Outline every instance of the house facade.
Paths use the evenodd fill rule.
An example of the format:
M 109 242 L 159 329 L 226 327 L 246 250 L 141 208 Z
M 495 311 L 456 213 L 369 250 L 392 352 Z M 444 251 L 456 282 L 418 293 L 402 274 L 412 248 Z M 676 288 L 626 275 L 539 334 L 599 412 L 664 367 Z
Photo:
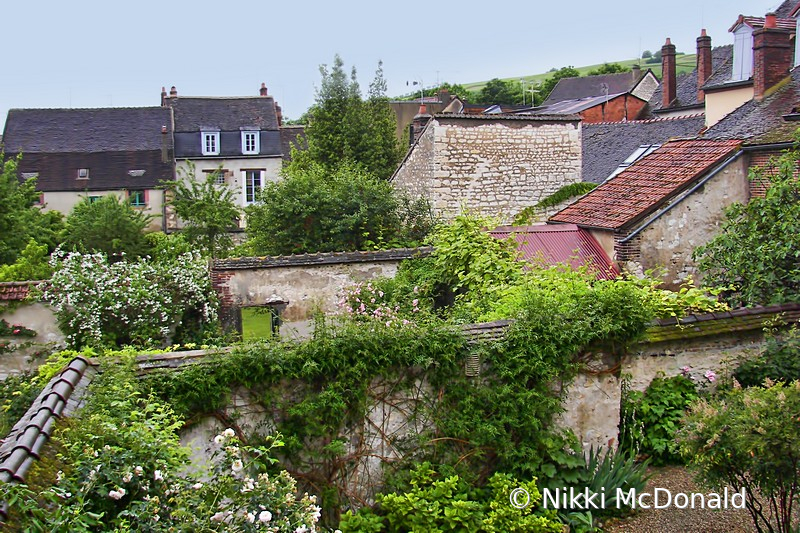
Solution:
M 264 185 L 279 179 L 283 161 L 280 109 L 263 84 L 257 97 L 180 97 L 173 86 L 168 96 L 162 88 L 162 107 L 171 111 L 173 115 L 176 170 L 178 179 L 191 177 L 192 170 L 198 180 L 207 174 L 218 172 L 218 184 L 233 189 L 237 204 L 243 208 L 255 201 Z M 168 216 L 168 229 L 177 228 L 177 222 L 173 216 Z
M 464 211 L 498 218 L 504 223 L 510 223 L 520 211 L 537 203 L 566 185 L 580 181 L 581 163 L 580 118 L 574 115 L 472 115 L 443 113 L 434 116 L 419 114 L 412 126 L 418 134 L 416 141 L 392 178 L 394 186 L 412 196 L 427 198 L 438 215 L 450 220 Z
M 56 210 L 66 214 L 85 197 L 94 198 L 112 194 L 129 201 L 133 207 L 151 216 L 150 230 L 163 229 L 164 191 L 160 188 L 162 181 L 173 179 L 175 171 L 173 155 L 172 120 L 170 110 L 158 107 L 138 108 L 63 109 L 11 109 L 8 114 L 3 136 L 3 145 L 6 159 L 21 157 L 18 167 L 20 178 L 37 178 L 37 190 L 41 192 L 40 202 L 44 210 Z

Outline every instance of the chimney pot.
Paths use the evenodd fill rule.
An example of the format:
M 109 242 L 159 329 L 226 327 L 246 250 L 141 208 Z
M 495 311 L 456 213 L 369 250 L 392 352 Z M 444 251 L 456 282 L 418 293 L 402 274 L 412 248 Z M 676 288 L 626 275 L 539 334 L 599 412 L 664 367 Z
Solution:
M 264 82 L 261 83 L 260 91 L 259 89 L 260 96 L 267 96 L 268 94 L 267 88 Z
M 170 97 L 173 98 L 177 97 L 177 90 L 175 86 L 173 85 L 170 90 Z
M 772 12 L 771 13 L 767 13 L 765 17 L 765 27 L 768 28 L 776 28 L 777 26 L 776 14 Z

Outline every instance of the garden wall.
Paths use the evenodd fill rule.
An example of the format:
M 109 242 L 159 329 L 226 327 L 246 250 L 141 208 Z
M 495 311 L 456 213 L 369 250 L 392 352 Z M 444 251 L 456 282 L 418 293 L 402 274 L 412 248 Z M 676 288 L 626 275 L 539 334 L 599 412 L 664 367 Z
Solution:
M 430 253 L 430 248 L 412 248 L 365 252 L 340 252 L 268 257 L 215 260 L 212 267 L 212 283 L 221 303 L 220 315 L 225 331 L 241 333 L 241 309 L 245 307 L 265 307 L 274 295 L 289 303 L 281 315 L 285 324 L 307 320 L 318 310 L 327 313 L 335 312 L 343 289 L 349 285 L 383 276 L 394 277 L 400 261 Z

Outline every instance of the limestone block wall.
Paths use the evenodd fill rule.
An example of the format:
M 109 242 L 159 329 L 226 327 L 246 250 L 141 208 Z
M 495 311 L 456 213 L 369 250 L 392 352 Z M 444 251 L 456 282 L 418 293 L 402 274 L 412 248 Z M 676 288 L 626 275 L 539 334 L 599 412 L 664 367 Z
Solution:
M 735 202 L 747 203 L 749 196 L 749 185 L 745 158 L 739 158 L 642 231 L 640 235 L 640 257 L 639 262 L 642 269 L 666 268 L 665 285 L 669 288 L 676 288 L 691 274 L 698 281 L 701 277 L 692 258 L 692 251 L 697 247 L 708 242 L 719 233 L 724 219 L 724 209 Z
M 520 210 L 536 203 L 565 185 L 581 181 L 581 154 L 580 123 L 577 117 L 570 116 L 504 117 L 453 115 L 437 115 L 429 123 L 423 136 L 433 135 L 432 149 L 427 138 L 418 144 L 394 176 L 394 184 L 418 196 L 424 196 L 430 199 L 436 212 L 445 218 L 452 218 L 465 210 L 485 216 L 499 217 L 502 223 L 509 224 Z

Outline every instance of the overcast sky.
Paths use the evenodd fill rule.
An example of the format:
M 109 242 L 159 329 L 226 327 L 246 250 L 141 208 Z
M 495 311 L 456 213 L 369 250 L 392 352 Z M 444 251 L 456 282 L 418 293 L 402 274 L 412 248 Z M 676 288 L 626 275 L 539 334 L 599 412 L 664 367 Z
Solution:
M 9 108 L 125 107 L 159 105 L 161 87 L 176 86 L 180 96 L 256 96 L 263 81 L 289 118 L 298 118 L 313 102 L 321 64 L 331 64 L 336 52 L 343 58 L 347 69 L 356 66 L 362 90 L 366 90 L 380 59 L 383 63 L 391 97 L 409 92 L 406 82 L 421 81 L 426 87 L 441 82 L 461 83 L 534 74 L 569 65 L 580 66 L 639 57 L 644 50 L 657 51 L 669 36 L 679 52 L 693 53 L 701 28 L 707 28 L 713 46 L 733 43 L 729 29 L 739 14 L 762 16 L 782 3 L 776 0 L 675 0 L 663 2 L 577 0 L 570 2 L 519 0 L 436 2 L 329 1 L 139 0 L 116 2 L 107 0 L 35 1 L 10 0 L 2 5 L 5 58 L 0 87 L 0 119 L 4 123 Z

